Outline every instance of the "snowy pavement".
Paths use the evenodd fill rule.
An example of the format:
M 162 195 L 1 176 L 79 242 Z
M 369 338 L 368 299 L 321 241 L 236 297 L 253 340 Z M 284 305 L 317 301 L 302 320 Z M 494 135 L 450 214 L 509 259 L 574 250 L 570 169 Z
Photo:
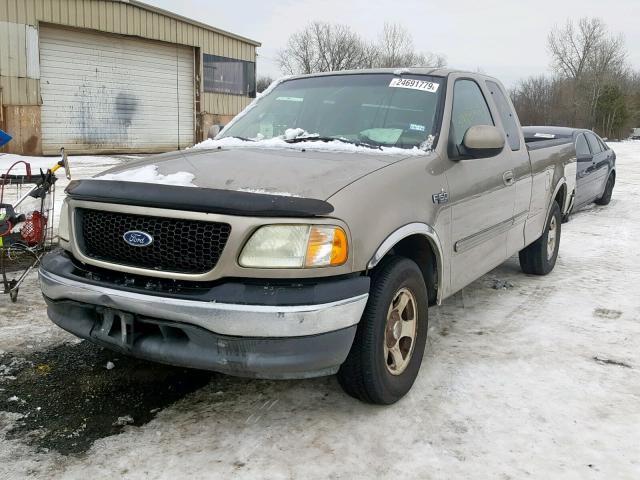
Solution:
M 610 206 L 591 206 L 573 216 L 563 228 L 559 259 L 554 271 L 544 278 L 521 274 L 515 257 L 430 311 L 429 338 L 423 365 L 412 391 L 400 402 L 387 408 L 361 404 L 342 393 L 334 377 L 301 381 L 256 381 L 213 374 L 203 382 L 198 371 L 176 374 L 167 367 L 147 367 L 79 342 L 49 322 L 34 278 L 30 278 L 17 307 L 0 297 L 0 388 L 0 442 L 0 478 L 273 478 L 433 478 L 640 479 L 640 249 L 640 142 L 610 144 L 618 154 L 618 179 Z M 71 392 L 56 419 L 44 418 L 48 393 L 54 404 L 56 384 L 46 379 L 64 379 L 67 371 L 70 377 L 57 388 Z M 69 430 L 64 443 L 43 442 L 51 438 L 47 429 L 64 422 L 80 426 Z M 42 388 L 23 398 L 13 399 L 30 374 Z M 136 386 L 141 383 L 159 393 L 145 397 Z M 100 422 L 110 426 L 105 434 L 93 427 Z M 36 426 L 31 430 L 12 431 L 21 424 Z M 163 402 L 163 391 L 172 392 L 171 403 Z M 87 446 L 68 444 L 68 438 L 84 441 Z M 96 439 L 93 443 L 85 441 L 90 432 Z

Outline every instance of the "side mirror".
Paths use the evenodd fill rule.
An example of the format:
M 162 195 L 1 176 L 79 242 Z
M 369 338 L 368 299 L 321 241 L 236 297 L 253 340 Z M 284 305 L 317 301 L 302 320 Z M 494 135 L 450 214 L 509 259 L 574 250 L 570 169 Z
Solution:
M 223 128 L 223 126 L 218 124 L 216 124 L 211 126 L 208 132 L 208 138 L 210 139 L 214 139 L 220 132 Z
M 466 132 L 463 138 L 463 146 L 466 154 L 474 158 L 484 158 L 494 156 L 498 154 L 504 149 L 505 143 L 504 134 L 496 126 L 481 125 L 477 125 L 469 128 Z

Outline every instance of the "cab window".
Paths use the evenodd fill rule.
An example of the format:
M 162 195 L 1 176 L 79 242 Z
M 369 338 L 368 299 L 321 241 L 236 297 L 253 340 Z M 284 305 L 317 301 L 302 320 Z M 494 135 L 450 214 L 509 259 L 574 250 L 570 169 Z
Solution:
M 590 147 L 592 152 L 594 155 L 603 151 L 603 150 L 597 139 L 594 135 L 590 133 L 586 133 L 585 135 L 587 138 Z
M 466 132 L 470 127 L 478 125 L 486 125 L 495 126 L 489 108 L 480 88 L 476 82 L 466 79 L 461 79 L 456 81 L 453 92 L 453 101 L 451 121 L 449 136 L 449 157 L 456 158 L 461 156 L 459 148 L 462 144 L 463 139 Z
M 599 137 L 597 137 L 598 141 L 600 144 L 604 152 L 605 151 L 610 150 L 610 149 L 606 143 Z
M 507 141 L 512 151 L 516 151 L 520 149 L 520 128 L 514 113 L 505 95 L 497 83 L 490 81 L 486 82 L 499 113 L 501 121 L 507 137 Z

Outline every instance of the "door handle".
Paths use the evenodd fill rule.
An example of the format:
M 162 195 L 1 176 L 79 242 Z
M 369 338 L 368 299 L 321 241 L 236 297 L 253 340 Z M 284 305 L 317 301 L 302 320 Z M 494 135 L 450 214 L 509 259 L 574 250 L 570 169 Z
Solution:
M 503 181 L 505 185 L 509 186 L 514 184 L 514 176 L 513 171 L 510 170 L 503 173 Z

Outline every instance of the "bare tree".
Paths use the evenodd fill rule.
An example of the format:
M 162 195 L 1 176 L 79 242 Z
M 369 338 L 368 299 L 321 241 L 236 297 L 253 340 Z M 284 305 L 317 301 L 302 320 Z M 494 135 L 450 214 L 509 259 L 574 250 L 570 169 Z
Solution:
M 624 44 L 624 39 L 621 35 L 615 36 L 608 33 L 606 25 L 600 18 L 580 18 L 576 26 L 572 21 L 568 21 L 563 27 L 555 27 L 548 36 L 548 49 L 552 56 L 552 64 L 556 72 L 565 77 L 579 80 L 586 74 L 618 70 L 625 64 L 626 52 Z
M 375 63 L 377 67 L 387 68 L 421 66 L 425 66 L 442 67 L 446 65 L 446 61 L 443 56 L 427 52 L 417 52 L 414 47 L 412 35 L 404 26 L 396 23 L 385 23 L 383 30 L 380 35 L 377 45 L 377 57 Z
M 287 74 L 308 73 L 354 69 L 370 66 L 373 62 L 374 49 L 347 25 L 313 22 L 301 31 L 293 34 L 289 39 L 285 48 L 278 53 L 278 60 L 281 70 Z
M 256 89 L 257 93 L 261 93 L 269 87 L 274 80 L 272 77 L 268 76 L 260 76 L 257 80 L 256 85 Z
M 552 64 L 555 71 L 568 78 L 580 79 L 598 45 L 605 33 L 603 23 L 598 19 L 583 18 L 579 20 L 577 27 L 571 20 L 562 27 L 555 27 L 548 35 L 548 49 L 552 56 Z
M 598 18 L 581 18 L 576 25 L 569 20 L 563 27 L 555 27 L 548 36 L 548 48 L 552 58 L 552 66 L 558 75 L 573 82 L 572 92 L 574 96 L 572 103 L 573 124 L 593 128 L 595 124 L 599 98 L 604 86 L 624 74 L 626 69 L 626 51 L 623 37 L 610 34 L 604 22 Z
M 562 117 L 561 113 L 564 109 L 561 105 L 563 104 L 562 91 L 562 81 L 544 76 L 536 76 L 520 81 L 511 93 L 512 99 L 520 120 L 523 125 L 567 125 L 566 119 Z
M 312 22 L 302 30 L 291 35 L 285 47 L 278 54 L 278 62 L 281 69 L 285 74 L 305 74 L 318 72 L 377 67 L 407 67 L 420 65 L 440 67 L 447 64 L 443 56 L 415 51 L 410 33 L 403 27 L 397 24 L 386 24 L 377 43 L 368 42 L 346 25 L 317 22 Z
M 277 56 L 277 60 L 281 70 L 286 74 L 309 73 L 313 73 L 317 67 L 317 57 L 310 27 L 307 28 L 290 36 L 285 48 L 278 52 Z

